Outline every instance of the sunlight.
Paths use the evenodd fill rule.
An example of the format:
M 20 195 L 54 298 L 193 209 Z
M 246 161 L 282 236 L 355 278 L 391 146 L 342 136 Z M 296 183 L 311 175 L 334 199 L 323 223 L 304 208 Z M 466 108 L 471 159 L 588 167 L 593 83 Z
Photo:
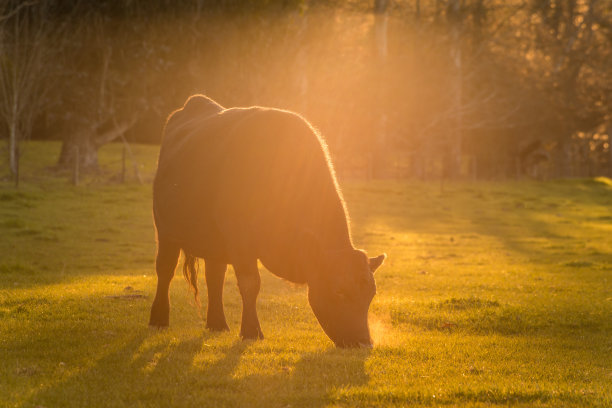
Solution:
M 369 323 L 370 333 L 375 347 L 380 346 L 395 346 L 401 343 L 401 337 L 397 331 L 395 331 L 387 321 L 372 313 L 370 313 L 368 321 Z
M 0 407 L 123 408 L 194 407 L 299 408 L 485 407 L 611 407 L 612 259 L 612 0 L 178 0 L 0 0 Z

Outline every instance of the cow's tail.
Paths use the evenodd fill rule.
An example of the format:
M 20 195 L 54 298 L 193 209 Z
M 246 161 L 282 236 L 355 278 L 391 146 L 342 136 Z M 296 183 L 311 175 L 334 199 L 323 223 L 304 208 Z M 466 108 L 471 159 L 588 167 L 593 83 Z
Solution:
M 199 310 L 201 307 L 197 279 L 199 266 L 198 263 L 198 258 L 187 252 L 183 249 L 184 258 L 183 269 L 183 274 L 185 279 L 189 285 L 194 294 L 195 302 Z

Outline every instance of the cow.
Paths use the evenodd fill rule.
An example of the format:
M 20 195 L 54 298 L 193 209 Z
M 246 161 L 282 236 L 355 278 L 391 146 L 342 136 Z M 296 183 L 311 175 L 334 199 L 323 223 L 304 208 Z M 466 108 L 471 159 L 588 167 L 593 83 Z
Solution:
M 308 285 L 308 302 L 323 330 L 338 347 L 373 346 L 368 325 L 368 308 L 376 292 L 374 272 L 384 262 L 386 254 L 370 259 L 352 243 L 347 212 L 326 146 L 320 134 L 301 116 L 289 111 L 264 107 L 225 108 L 204 95 L 195 95 L 188 98 L 184 105 L 169 116 L 164 130 L 153 188 L 153 210 L 157 243 L 156 265 L 157 289 L 150 315 L 150 326 L 163 327 L 169 324 L 169 287 L 182 249 L 184 256 L 183 272 L 198 302 L 197 259 L 204 259 L 207 290 L 206 328 L 216 331 L 229 330 L 224 314 L 222 295 L 227 264 L 233 265 L 242 302 L 242 313 L 240 335 L 243 339 L 264 339 L 256 309 L 256 301 L 260 288 L 258 260 L 273 274 L 291 282 Z

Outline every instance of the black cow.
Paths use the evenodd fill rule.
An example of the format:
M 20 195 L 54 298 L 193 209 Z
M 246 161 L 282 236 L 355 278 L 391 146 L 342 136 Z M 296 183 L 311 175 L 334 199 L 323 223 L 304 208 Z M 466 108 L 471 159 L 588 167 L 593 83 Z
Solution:
M 263 339 L 256 311 L 256 300 L 261 285 L 257 259 L 272 273 L 289 281 L 308 284 L 308 299 L 314 313 L 325 332 L 338 347 L 371 345 L 367 314 L 376 289 L 373 273 L 383 262 L 386 255 L 368 259 L 364 251 L 355 248 L 351 240 L 347 213 L 324 142 L 308 122 L 294 112 L 258 107 L 226 109 L 202 94 L 189 97 L 182 108 L 171 114 L 166 125 L 154 182 L 153 205 L 157 239 L 156 269 L 158 277 L 157 293 L 151 309 L 150 326 L 165 326 L 169 324 L 169 287 L 181 250 L 185 253 L 184 274 L 198 298 L 196 258 L 204 259 L 208 294 L 207 327 L 213 330 L 228 330 L 222 303 L 222 293 L 227 265 L 233 264 L 243 304 L 240 336 L 245 339 Z

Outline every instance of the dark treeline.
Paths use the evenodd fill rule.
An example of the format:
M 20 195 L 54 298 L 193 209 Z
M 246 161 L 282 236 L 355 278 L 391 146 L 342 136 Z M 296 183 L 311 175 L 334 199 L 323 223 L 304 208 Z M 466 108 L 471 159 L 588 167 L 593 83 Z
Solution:
M 133 142 L 159 143 L 165 117 L 192 93 L 205 93 L 225 106 L 267 105 L 298 111 L 318 127 L 326 137 L 340 173 L 357 176 L 438 178 L 561 177 L 612 175 L 612 103 L 612 2 L 600 0 L 329 0 L 182 0 L 132 0 L 112 1 L 56 0 L 22 1 L 0 0 L 0 134 L 6 141 L 3 155 L 12 173 L 18 173 L 19 144 L 26 138 L 63 140 L 58 166 L 71 166 L 77 153 L 82 168 L 97 168 L 97 148 L 118 138 Z

